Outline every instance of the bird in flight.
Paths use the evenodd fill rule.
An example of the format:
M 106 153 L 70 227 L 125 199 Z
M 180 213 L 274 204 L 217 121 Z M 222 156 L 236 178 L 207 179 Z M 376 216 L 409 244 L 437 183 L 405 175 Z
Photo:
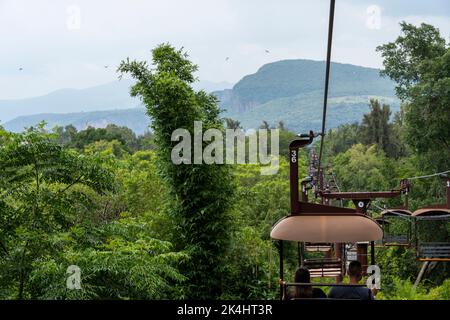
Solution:
M 19 71 L 22 71 L 24 69 L 21 67 L 20 66 Z
M 106 65 L 105 64 L 104 68 L 108 68 L 110 66 Z
M 228 61 L 229 59 L 229 57 L 226 57 L 225 61 Z
M 267 54 L 270 53 L 269 50 L 266 49 L 265 51 Z

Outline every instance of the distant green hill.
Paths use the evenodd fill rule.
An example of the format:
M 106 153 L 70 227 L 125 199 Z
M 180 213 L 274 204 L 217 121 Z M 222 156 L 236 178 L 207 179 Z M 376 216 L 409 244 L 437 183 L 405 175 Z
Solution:
M 320 129 L 322 113 L 325 62 L 308 60 L 283 60 L 262 66 L 256 73 L 243 77 L 233 88 L 214 92 L 220 101 L 221 108 L 225 110 L 223 116 L 239 120 L 245 129 L 258 128 L 263 120 L 274 126 L 281 120 L 291 130 L 301 132 Z M 377 97 L 390 105 L 393 112 L 399 110 L 399 103 L 394 94 L 394 83 L 388 79 L 380 77 L 378 69 L 368 68 L 347 64 L 331 63 L 329 98 L 329 108 L 327 118 L 327 128 L 332 128 L 342 124 L 360 121 L 363 114 L 368 111 L 368 101 L 370 97 Z M 102 127 L 110 123 L 127 126 L 139 134 L 143 133 L 148 127 L 150 120 L 141 107 L 122 110 L 115 110 L 58 114 L 46 112 L 36 115 L 19 117 L 5 123 L 6 130 L 19 131 L 28 126 L 34 125 L 42 120 L 47 120 L 49 129 L 57 124 L 62 125 L 73 124 L 80 130 L 88 125 Z M 110 109 L 124 109 L 137 100 L 125 100 L 130 83 L 124 83 L 122 87 L 115 88 L 117 95 L 120 91 L 120 98 L 112 102 Z M 101 105 L 105 110 L 109 102 L 103 98 L 103 93 L 97 89 L 85 91 L 94 94 L 91 100 L 107 101 Z M 59 104 L 64 109 L 63 99 L 58 99 Z M 29 102 L 26 108 L 33 108 L 33 103 Z M 69 103 L 74 108 L 74 99 Z M 122 105 L 119 101 L 127 101 Z
M 221 108 L 225 110 L 224 116 L 239 120 L 245 128 L 257 128 L 264 120 L 275 126 L 279 121 L 283 121 L 288 128 L 295 131 L 302 132 L 310 130 L 319 130 L 321 125 L 324 85 L 325 61 L 299 60 L 284 60 L 264 65 L 255 73 L 244 77 L 231 89 L 214 92 L 220 101 Z M 329 95 L 329 108 L 327 116 L 327 128 L 332 128 L 342 124 L 360 121 L 364 113 L 368 112 L 368 102 L 370 97 L 376 97 L 386 103 L 390 104 L 393 112 L 399 110 L 399 101 L 395 98 L 394 89 L 394 84 L 391 80 L 381 77 L 378 69 L 368 68 L 347 64 L 331 63 Z
M 304 94 L 309 94 L 309 100 L 319 103 L 322 99 L 324 85 L 325 61 L 300 60 L 285 60 L 267 64 L 263 66 L 255 73 L 244 77 L 230 90 L 224 90 L 215 93 L 220 100 L 220 105 L 232 113 L 244 112 L 257 106 L 276 99 L 298 96 Z M 380 77 L 378 69 L 368 68 L 347 64 L 331 63 L 329 97 L 358 96 L 379 96 L 394 97 L 393 82 L 388 79 Z

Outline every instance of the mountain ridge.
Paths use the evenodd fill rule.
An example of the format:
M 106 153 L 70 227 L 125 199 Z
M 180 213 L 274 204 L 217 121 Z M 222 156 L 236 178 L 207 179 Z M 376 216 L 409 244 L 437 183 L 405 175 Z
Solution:
M 323 92 L 324 87 L 325 61 L 321 61 L 302 59 L 289 59 L 266 64 L 260 67 L 255 73 L 245 76 L 229 90 L 214 92 L 220 101 L 220 106 L 231 112 L 243 112 L 274 99 L 293 96 L 314 91 Z M 335 62 L 331 62 L 329 97 L 352 95 L 369 95 L 394 96 L 394 85 L 391 80 L 381 77 L 378 69 Z
M 218 98 L 220 108 L 224 110 L 221 116 L 232 118 L 241 122 L 245 129 L 257 128 L 264 119 L 273 125 L 283 120 L 287 128 L 298 132 L 316 129 L 321 120 L 323 97 L 325 62 L 321 61 L 301 59 L 291 59 L 274 62 L 261 66 L 255 73 L 245 76 L 231 88 L 212 92 Z M 330 109 L 327 120 L 327 127 L 332 128 L 342 124 L 360 121 L 363 114 L 369 110 L 368 105 L 370 97 L 378 98 L 383 102 L 391 104 L 393 113 L 399 109 L 399 102 L 394 93 L 394 84 L 391 80 L 381 77 L 378 69 L 332 62 L 330 78 L 329 103 Z M 3 124 L 6 129 L 13 131 L 20 131 L 26 126 L 32 126 L 44 119 L 48 122 L 48 126 L 73 124 L 80 130 L 88 125 L 97 126 L 104 126 L 110 123 L 128 126 L 137 133 L 140 134 L 147 130 L 151 120 L 145 114 L 145 110 L 138 99 L 132 100 L 129 96 L 129 89 L 117 94 L 129 102 L 121 104 L 112 98 L 109 109 L 86 112 L 72 112 L 65 115 L 60 113 L 48 112 L 31 116 L 21 116 Z M 97 88 L 94 92 L 106 101 L 108 97 Z M 131 87 L 131 81 L 124 86 Z
M 37 96 L 20 99 L 6 99 L 0 100 L 0 121 L 7 122 L 21 116 L 55 113 L 66 113 L 99 111 L 119 109 L 128 109 L 143 106 L 139 99 L 130 96 L 129 91 L 134 81 L 125 78 L 118 81 L 114 81 L 82 89 L 66 88 L 56 90 L 49 93 Z M 222 88 L 231 87 L 232 84 L 225 82 L 198 81 L 195 85 L 197 89 L 204 89 L 210 92 Z

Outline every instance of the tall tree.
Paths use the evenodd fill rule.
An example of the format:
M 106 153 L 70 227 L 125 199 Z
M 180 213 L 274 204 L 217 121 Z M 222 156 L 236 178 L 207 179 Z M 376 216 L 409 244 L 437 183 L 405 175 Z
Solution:
M 198 67 L 190 62 L 186 53 L 167 44 L 162 44 L 152 51 L 154 68 L 150 70 L 146 62 L 125 60 L 121 64 L 118 71 L 130 74 L 137 81 L 131 90 L 132 96 L 139 96 L 146 106 L 148 115 L 152 117 L 152 126 L 157 147 L 159 169 L 164 180 L 168 182 L 170 194 L 172 198 L 169 204 L 169 212 L 175 223 L 174 242 L 191 256 L 181 265 L 183 273 L 189 280 L 189 285 L 185 287 L 185 297 L 194 298 L 210 298 L 219 297 L 222 291 L 221 279 L 226 268 L 224 262 L 229 244 L 230 222 L 228 211 L 230 204 L 230 196 L 233 192 L 232 177 L 227 166 L 218 164 L 206 165 L 185 164 L 177 165 L 171 161 L 171 152 L 176 143 L 170 140 L 174 130 L 181 128 L 187 129 L 193 137 L 194 121 L 202 121 L 203 129 L 214 128 L 223 130 L 223 125 L 219 117 L 220 110 L 217 106 L 217 100 L 213 95 L 194 91 L 191 86 L 195 79 L 193 74 Z M 193 160 L 193 155 L 184 155 Z
M 440 57 L 447 51 L 445 39 L 440 34 L 438 29 L 431 25 L 423 23 L 418 27 L 402 21 L 400 24 L 402 34 L 393 42 L 378 46 L 376 50 L 382 54 L 384 69 L 381 73 L 388 76 L 397 83 L 396 90 L 399 97 L 403 100 L 408 99 L 410 94 L 409 90 L 422 79 L 428 71 L 423 66 L 424 62 L 428 60 Z
M 227 129 L 231 129 L 235 130 L 238 129 L 242 129 L 242 127 L 240 123 L 240 121 L 231 119 L 232 118 L 224 118 L 226 126 Z
M 390 145 L 390 139 L 391 127 L 389 121 L 391 113 L 389 105 L 384 104 L 381 106 L 378 100 L 374 99 L 370 99 L 370 112 L 364 115 L 362 121 L 361 128 L 362 142 L 366 144 L 377 144 L 380 148 L 386 152 L 389 151 Z
M 50 136 L 42 132 L 42 126 L 20 134 L 0 132 L 4 140 L 0 152 L 0 282 L 0 287 L 7 288 L 5 295 L 18 298 L 33 298 L 32 292 L 26 288 L 36 265 L 46 257 L 57 255 L 61 248 L 56 245 L 59 233 L 66 232 L 92 210 L 91 196 L 96 193 L 100 194 L 114 189 L 113 173 L 101 167 L 96 157 L 81 156 L 75 152 L 61 146 Z
M 53 128 L 53 132 L 57 134 L 58 136 L 58 142 L 61 144 L 69 144 L 77 133 L 77 129 L 71 124 L 64 127 L 60 126 L 55 126 L 55 128 Z
M 384 68 L 383 73 L 397 82 L 397 94 L 404 104 L 405 116 L 405 134 L 407 142 L 421 159 L 422 167 L 434 170 L 444 170 L 450 168 L 450 64 L 450 49 L 444 38 L 440 37 L 439 30 L 429 24 L 423 24 L 419 27 L 403 22 L 401 24 L 402 34 L 393 42 L 380 46 L 376 49 L 382 53 Z
M 328 130 L 327 136 L 325 140 L 325 150 L 324 150 L 326 157 L 333 156 L 346 151 L 354 145 L 361 142 L 361 133 L 360 135 L 361 128 L 358 122 L 354 122 L 356 123 L 340 125 L 339 127 Z
M 270 128 L 270 126 L 268 122 L 264 120 L 263 119 L 262 123 L 259 128 L 262 129 L 269 130 Z
M 114 124 L 109 124 L 104 128 L 99 128 L 89 127 L 74 134 L 71 134 L 71 138 L 69 141 L 68 145 L 76 148 L 82 150 L 88 145 L 101 140 L 108 141 L 113 141 L 115 140 L 120 142 L 128 152 L 132 152 L 138 150 L 139 147 L 138 140 L 134 132 L 130 129 L 126 127 L 120 127 Z M 73 132 L 73 130 L 69 131 L 70 127 L 66 127 L 66 132 Z M 61 135 L 62 134 L 64 135 L 68 133 L 56 131 Z

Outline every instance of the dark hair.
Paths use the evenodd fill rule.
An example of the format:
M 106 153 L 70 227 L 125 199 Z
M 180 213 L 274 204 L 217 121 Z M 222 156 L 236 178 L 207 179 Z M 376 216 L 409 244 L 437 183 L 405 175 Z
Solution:
M 310 283 L 310 273 L 308 269 L 303 267 L 299 267 L 301 268 L 298 268 L 295 274 L 295 282 L 298 283 Z M 295 294 L 296 298 L 308 298 L 312 297 L 312 287 L 310 286 L 296 286 L 295 289 Z
M 355 260 L 356 261 L 351 261 L 348 268 L 348 273 L 350 277 L 354 277 L 361 276 L 362 271 L 362 267 L 360 262 Z

